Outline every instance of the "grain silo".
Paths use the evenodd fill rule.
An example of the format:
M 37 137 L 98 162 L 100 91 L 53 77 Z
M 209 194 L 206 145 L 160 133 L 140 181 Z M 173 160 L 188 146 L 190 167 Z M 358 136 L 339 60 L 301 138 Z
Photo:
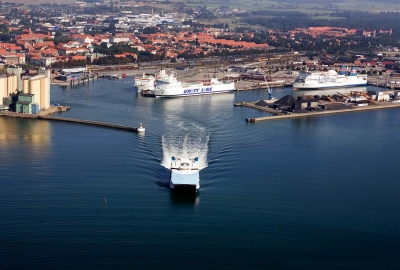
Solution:
M 7 73 L 11 74 L 15 74 L 16 78 L 16 82 L 15 86 L 12 90 L 13 93 L 16 90 L 21 91 L 22 89 L 22 82 L 21 78 L 22 72 L 22 68 L 20 67 L 15 66 L 11 66 L 7 68 Z
M 25 93 L 29 93 L 29 81 L 28 79 L 24 79 L 23 82 L 22 92 Z
M 4 86 L 5 82 L 4 84 L 5 77 L 0 77 L 0 104 L 3 104 L 3 98 L 7 96 L 6 94 L 6 90 Z
M 12 93 L 16 93 L 17 89 L 17 76 L 14 74 L 8 77 L 9 82 L 8 95 L 11 95 Z
M 47 77 L 46 78 L 46 88 L 45 86 L 46 91 L 46 95 L 45 104 L 44 104 L 46 108 L 50 108 L 50 102 L 51 104 L 50 97 L 50 76 Z M 50 75 L 50 71 L 49 74 Z
M 29 93 L 35 95 L 35 102 L 39 104 L 39 108 L 42 108 L 41 99 L 41 94 L 40 96 L 41 91 L 40 84 L 40 79 L 44 76 L 34 76 L 29 79 Z
M 8 81 L 7 76 L 3 76 L 5 77 L 2 77 L 2 83 L 1 83 L 4 89 L 4 95 L 7 96 L 8 96 Z
M 50 107 L 50 88 L 51 74 L 50 70 L 46 69 L 42 69 L 37 71 L 39 76 L 43 76 L 44 77 L 40 79 L 41 81 L 41 104 L 40 109 L 45 109 Z
M 45 109 L 50 107 L 50 97 L 49 80 L 47 77 L 43 76 L 44 77 L 40 78 L 40 109 Z
M 6 79 L 7 81 L 6 83 L 7 87 L 6 85 L 7 96 L 9 96 L 11 92 L 12 86 L 12 81 L 11 76 L 7 75 Z

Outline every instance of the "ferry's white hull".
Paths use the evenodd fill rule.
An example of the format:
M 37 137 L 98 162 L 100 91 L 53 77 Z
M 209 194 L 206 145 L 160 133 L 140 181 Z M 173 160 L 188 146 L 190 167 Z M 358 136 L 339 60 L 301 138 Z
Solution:
M 189 87 L 178 87 L 162 89 L 154 89 L 153 92 L 156 97 L 182 97 L 189 96 L 208 95 L 213 94 L 233 92 L 234 90 L 234 83 L 221 83 L 221 84 L 205 86 L 203 85 L 192 85 Z
M 322 72 L 300 72 L 297 76 L 294 83 L 292 85 L 295 90 L 309 90 L 324 89 L 339 88 L 354 87 L 367 86 L 367 76 L 358 74 L 355 67 L 352 67 L 350 73 L 347 73 L 346 67 L 342 66 L 339 73 L 333 70 L 326 71 Z
M 197 170 L 186 170 L 172 169 L 171 172 L 170 188 L 173 189 L 179 188 L 186 189 L 193 189 L 198 190 L 200 187 L 199 171 Z
M 133 85 L 137 88 L 137 92 L 139 93 L 148 90 L 154 90 L 155 86 L 154 87 L 155 81 L 154 79 L 149 79 L 145 80 L 140 78 L 140 79 L 135 80 L 135 84 Z
M 171 181 L 170 183 L 170 189 L 181 188 L 195 188 L 196 192 L 197 191 L 200 189 L 200 183 L 195 184 L 197 185 L 193 185 L 177 184 L 173 184 Z
M 317 83 L 307 84 L 307 82 L 304 83 L 298 82 L 293 83 L 293 89 L 296 90 L 309 90 L 326 89 L 339 88 L 356 87 L 365 86 L 367 85 L 367 81 L 363 80 L 361 80 L 358 82 L 336 83 Z
M 147 90 L 152 90 L 150 91 L 154 90 L 154 85 L 135 85 L 137 89 L 137 92 L 140 93 Z

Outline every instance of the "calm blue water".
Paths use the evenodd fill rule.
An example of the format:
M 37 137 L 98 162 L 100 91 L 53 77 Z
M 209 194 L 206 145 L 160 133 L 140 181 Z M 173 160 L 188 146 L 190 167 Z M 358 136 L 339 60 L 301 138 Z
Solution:
M 263 90 L 220 95 L 170 99 L 143 98 L 134 93 L 132 76 L 120 81 L 101 80 L 72 88 L 51 87 L 52 103 L 69 104 L 73 109 L 58 116 L 102 121 L 135 126 L 142 122 L 147 130 L 144 135 L 98 127 L 66 123 L 0 118 L 0 236 L 1 242 L 0 261 L 3 269 L 137 269 L 148 268 L 183 269 L 397 269 L 400 262 L 400 181 L 397 170 L 400 159 L 398 143 L 400 109 L 393 109 L 247 124 L 244 118 L 260 116 L 265 113 L 232 106 L 235 101 L 253 101 L 268 96 Z M 201 189 L 197 197 L 176 196 L 168 190 L 169 172 L 162 164 L 169 164 L 163 158 L 183 149 L 189 153 L 203 157 L 204 169 L 200 171 Z M 293 93 L 291 89 L 273 91 L 276 98 Z

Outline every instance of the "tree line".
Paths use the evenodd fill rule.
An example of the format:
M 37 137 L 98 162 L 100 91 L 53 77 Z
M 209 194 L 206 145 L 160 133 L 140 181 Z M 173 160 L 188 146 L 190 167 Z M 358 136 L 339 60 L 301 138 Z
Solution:
M 398 12 L 382 12 L 378 13 L 358 12 L 334 12 L 329 15 L 333 17 L 341 17 L 344 19 L 334 19 L 330 20 L 326 19 L 317 19 L 303 13 L 290 11 L 286 12 L 280 11 L 275 11 L 259 10 L 241 14 L 242 20 L 245 23 L 252 25 L 260 25 L 269 28 L 276 28 L 280 30 L 286 31 L 298 28 L 313 27 L 324 26 L 371 30 L 376 29 L 393 29 L 393 36 L 400 37 L 400 13 Z

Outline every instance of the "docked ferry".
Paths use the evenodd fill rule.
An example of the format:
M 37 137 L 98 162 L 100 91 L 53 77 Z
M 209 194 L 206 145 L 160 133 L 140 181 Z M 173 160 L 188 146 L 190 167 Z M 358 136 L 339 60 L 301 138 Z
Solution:
M 203 95 L 219 93 L 234 92 L 234 82 L 230 82 L 220 81 L 214 76 L 210 80 L 206 81 L 192 82 L 182 82 L 178 81 L 175 73 L 171 73 L 170 75 L 164 78 L 160 78 L 156 80 L 155 87 L 153 92 L 156 97 L 173 97 L 188 96 Z
M 145 75 L 147 74 L 143 73 L 142 77 L 135 77 L 135 81 L 134 85 L 137 89 L 138 94 L 147 90 L 154 90 L 155 88 L 156 80 L 159 79 L 166 79 L 168 76 L 165 71 L 165 69 L 161 68 L 158 75 Z
M 137 92 L 140 93 L 147 90 L 153 90 L 154 88 L 155 80 L 155 76 L 151 75 L 146 75 L 144 72 L 142 77 L 136 77 L 136 75 L 134 81 L 134 85 L 137 89 Z
M 352 87 L 367 86 L 367 75 L 358 74 L 355 67 L 351 68 L 351 70 L 348 74 L 346 67 L 342 66 L 338 74 L 335 70 L 331 70 L 324 72 L 300 72 L 298 76 L 297 76 L 293 85 L 293 90 L 307 90 L 322 89 L 337 88 Z

